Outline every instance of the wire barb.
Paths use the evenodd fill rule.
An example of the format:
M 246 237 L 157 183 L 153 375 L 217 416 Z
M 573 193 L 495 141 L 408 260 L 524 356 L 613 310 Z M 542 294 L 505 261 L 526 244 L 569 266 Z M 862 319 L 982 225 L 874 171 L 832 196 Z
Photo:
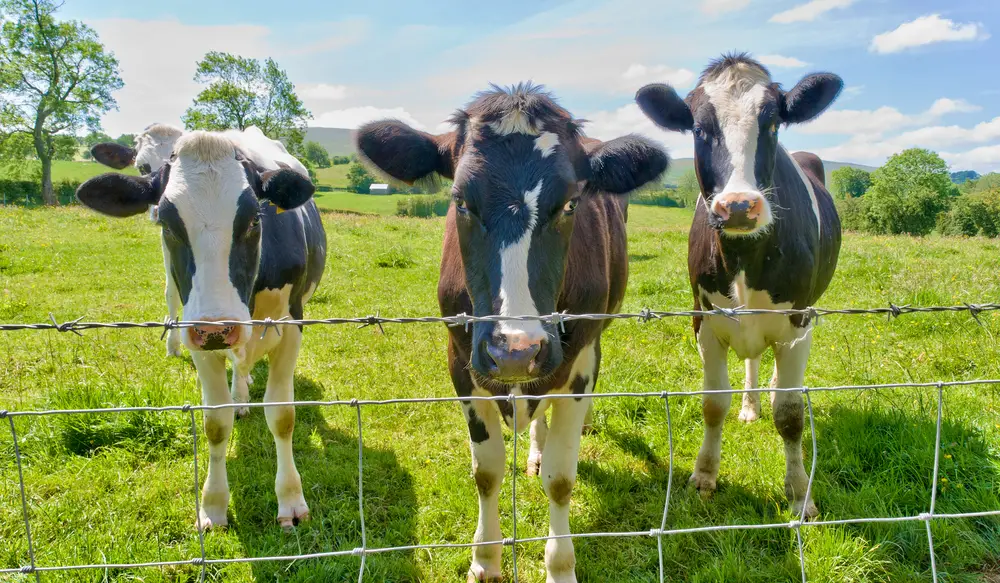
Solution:
M 82 335 L 75 327 L 84 317 L 80 317 L 75 320 L 59 324 L 56 320 L 53 314 L 49 311 L 49 318 L 53 325 L 54 329 L 60 332 L 72 332 L 78 336 L 82 337 Z

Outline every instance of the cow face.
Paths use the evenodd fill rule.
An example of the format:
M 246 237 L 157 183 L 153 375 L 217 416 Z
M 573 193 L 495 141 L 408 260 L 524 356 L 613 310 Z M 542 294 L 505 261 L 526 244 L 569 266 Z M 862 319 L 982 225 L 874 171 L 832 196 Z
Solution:
M 842 88 L 843 82 L 838 76 L 827 73 L 809 74 L 787 93 L 772 81 L 766 68 L 741 53 L 712 62 L 697 86 L 683 102 L 672 88 L 663 84 L 649 84 L 637 91 L 636 102 L 650 119 L 663 128 L 676 131 L 692 130 L 694 137 L 695 167 L 711 225 L 729 237 L 754 236 L 765 232 L 775 217 L 768 196 L 773 187 L 773 174 L 778 147 L 778 129 L 781 124 L 802 123 L 815 118 L 833 102 Z
M 587 196 L 599 191 L 623 195 L 655 179 L 667 169 L 668 157 L 661 149 L 638 137 L 624 137 L 585 149 L 576 121 L 539 87 L 522 85 L 506 90 L 494 86 L 492 91 L 480 94 L 467 108 L 451 118 L 456 131 L 435 137 L 394 121 L 372 122 L 357 130 L 358 151 L 375 166 L 397 180 L 410 183 L 436 172 L 454 180 L 449 220 L 456 228 L 463 261 L 465 281 L 476 315 L 534 316 L 556 312 L 576 216 L 587 209 Z M 558 328 L 536 321 L 507 321 L 473 324 L 471 365 L 480 377 L 510 383 L 545 378 L 561 364 L 563 355 Z
M 164 124 L 151 124 L 136 138 L 135 149 L 112 142 L 97 144 L 91 148 L 91 154 L 97 162 L 116 169 L 121 169 L 134 164 L 141 175 L 148 175 L 158 170 L 167 163 L 178 139 L 183 135 L 183 131 L 178 128 Z
M 179 291 L 186 319 L 200 321 L 249 320 L 253 286 L 258 271 L 263 226 L 261 219 L 278 211 L 267 206 L 269 201 L 281 210 L 297 208 L 313 195 L 313 185 L 308 179 L 289 169 L 265 172 L 241 155 L 230 140 L 221 135 L 205 132 L 192 132 L 178 140 L 169 162 L 150 175 L 137 177 L 111 173 L 90 179 L 79 187 L 76 198 L 84 205 L 109 216 L 122 217 L 143 213 L 150 205 L 158 205 L 158 217 L 170 271 Z M 237 349 L 249 339 L 250 326 L 206 326 L 189 327 L 182 338 L 190 350 Z

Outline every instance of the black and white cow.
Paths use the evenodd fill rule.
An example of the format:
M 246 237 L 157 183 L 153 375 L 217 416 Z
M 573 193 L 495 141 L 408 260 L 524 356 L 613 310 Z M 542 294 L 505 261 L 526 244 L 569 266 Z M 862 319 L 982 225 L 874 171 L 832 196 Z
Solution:
M 176 139 L 167 163 L 146 176 L 135 177 L 111 172 L 88 180 L 79 187 L 76 198 L 85 206 L 112 217 L 127 217 L 145 212 L 150 205 L 156 205 L 166 260 L 187 320 L 202 321 L 302 318 L 303 308 L 322 278 L 326 253 L 326 234 L 312 196 L 314 188 L 306 173 L 283 167 L 274 141 L 247 133 L 190 132 Z M 302 337 L 301 326 L 264 329 L 247 325 L 209 325 L 183 328 L 182 341 L 191 353 L 201 384 L 204 405 L 234 403 L 227 384 L 226 359 L 232 360 L 234 392 L 246 393 L 246 380 L 253 365 L 266 354 L 270 364 L 264 402 L 293 401 L 293 375 Z M 279 523 L 287 528 L 309 516 L 292 450 L 295 410 L 290 406 L 264 408 L 277 451 L 276 491 Z M 210 457 L 198 527 L 226 526 L 229 492 L 226 469 L 226 449 L 233 425 L 234 408 L 204 411 L 204 429 L 209 442 Z
M 655 83 L 638 90 L 636 100 L 645 114 L 664 129 L 694 132 L 695 166 L 701 192 L 689 238 L 689 272 L 696 308 L 801 309 L 814 305 L 830 284 L 838 260 L 842 229 L 832 199 L 824 186 L 822 163 L 812 153 L 789 154 L 777 140 L 778 126 L 809 121 L 825 110 L 842 90 L 842 79 L 830 73 L 809 74 L 787 93 L 773 82 L 766 68 L 743 53 L 718 59 L 705 70 L 696 88 L 682 101 L 670 86 Z M 719 315 L 693 319 L 703 365 L 705 390 L 730 390 L 726 358 L 729 347 L 746 363 L 746 388 L 756 389 L 761 355 L 770 346 L 774 351 L 776 364 L 771 387 L 802 388 L 814 322 L 806 316 L 748 315 L 736 321 Z M 814 516 L 817 512 L 812 500 L 806 500 L 807 479 L 801 447 L 804 416 L 802 395 L 796 392 L 772 392 L 775 425 L 784 442 L 786 459 L 785 487 L 793 512 Z M 704 493 L 715 491 L 720 459 L 722 427 L 731 403 L 731 393 L 704 396 L 705 436 L 691 480 Z M 752 421 L 760 414 L 759 394 L 745 393 L 741 420 Z
M 438 294 L 442 315 L 537 315 L 566 310 L 572 313 L 601 313 L 619 310 L 627 281 L 626 227 L 627 198 L 623 195 L 655 179 L 667 169 L 668 156 L 651 143 L 631 135 L 603 143 L 584 138 L 571 115 L 538 87 L 522 85 L 506 90 L 494 86 L 452 117 L 455 131 L 431 136 L 392 119 L 370 123 L 357 130 L 357 150 L 380 170 L 407 184 L 436 173 L 454 180 L 444 239 Z M 449 328 L 448 358 L 452 381 L 459 396 L 578 394 L 592 393 L 598 376 L 601 334 L 609 322 L 579 321 L 567 322 L 563 333 L 556 325 L 534 321 L 506 321 Z M 532 430 L 528 474 L 540 472 L 549 502 L 551 535 L 569 535 L 569 504 L 576 477 L 581 434 L 591 399 L 554 399 L 507 402 L 472 401 L 462 403 L 471 440 L 472 464 L 480 502 L 475 542 L 501 540 L 497 497 L 505 474 L 505 451 L 498 411 L 508 426 Z M 545 561 L 548 582 L 576 582 L 573 543 L 569 538 L 548 540 Z M 501 574 L 501 544 L 474 547 L 468 581 L 498 581 Z M 551 426 L 546 424 L 545 413 L 552 408 Z

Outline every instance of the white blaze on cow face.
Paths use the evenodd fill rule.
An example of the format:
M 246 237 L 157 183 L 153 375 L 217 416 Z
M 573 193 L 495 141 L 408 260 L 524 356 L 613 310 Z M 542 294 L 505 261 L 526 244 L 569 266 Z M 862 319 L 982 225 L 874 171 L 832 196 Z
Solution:
M 231 142 L 223 137 L 195 132 L 184 136 L 176 144 L 177 156 L 171 168 L 163 199 L 174 206 L 183 224 L 184 233 L 194 266 L 189 295 L 183 307 L 186 319 L 194 321 L 237 320 L 250 320 L 249 308 L 232 282 L 230 258 L 234 239 L 234 225 L 241 196 L 249 187 L 244 168 L 235 157 L 235 149 Z M 250 336 L 250 326 L 242 326 L 238 344 L 246 343 Z M 189 348 L 193 344 L 188 334 L 183 336 Z M 258 258 L 260 241 L 258 237 Z
M 553 153 L 555 149 L 559 144 L 559 139 L 558 135 L 552 132 L 542 132 L 535 140 L 535 149 L 541 152 L 542 158 L 546 158 Z
M 728 217 L 730 209 L 745 205 L 756 221 L 755 226 L 748 230 L 723 229 L 728 235 L 742 236 L 755 235 L 763 232 L 772 222 L 772 213 L 768 201 L 757 185 L 756 169 L 757 147 L 760 135 L 759 117 L 770 81 L 766 74 L 754 68 L 735 66 L 703 85 L 705 93 L 714 109 L 718 126 L 721 130 L 725 148 L 728 153 L 732 169 L 730 176 L 719 176 L 717 182 L 724 183 L 723 189 L 710 200 L 710 210 L 724 218 Z M 731 207 L 734 202 L 737 207 Z
M 499 314 L 503 316 L 539 315 L 537 308 L 531 295 L 529 284 L 528 264 L 530 247 L 534 228 L 537 222 L 537 202 L 543 186 L 541 179 L 533 189 L 524 193 L 524 209 L 529 215 L 525 231 L 519 239 L 501 249 L 501 279 L 498 297 L 501 303 Z M 507 320 L 499 322 L 498 333 L 507 338 L 509 350 L 521 350 L 533 345 L 537 345 L 547 337 L 540 321 L 512 321 Z

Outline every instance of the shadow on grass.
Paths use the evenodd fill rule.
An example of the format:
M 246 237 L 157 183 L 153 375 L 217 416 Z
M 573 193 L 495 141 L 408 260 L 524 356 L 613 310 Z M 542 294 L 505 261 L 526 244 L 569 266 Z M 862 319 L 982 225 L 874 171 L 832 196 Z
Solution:
M 655 259 L 659 256 L 658 255 L 652 254 L 629 254 L 628 258 L 630 263 L 634 263 L 648 261 Z
M 358 504 L 358 439 L 356 432 L 331 428 L 321 407 L 297 407 L 294 435 L 294 452 L 311 518 L 299 525 L 293 533 L 285 533 L 276 523 L 277 501 L 274 493 L 275 459 L 273 439 L 267 426 L 263 408 L 252 409 L 247 417 L 237 421 L 228 461 L 231 496 L 231 524 L 247 557 L 301 554 L 351 550 L 363 546 Z M 399 467 L 395 452 L 366 448 L 363 452 L 365 527 L 368 549 L 416 544 L 416 520 L 418 508 L 410 475 Z M 290 562 L 276 561 L 252 563 L 254 579 L 260 581 L 346 581 L 357 579 L 361 560 L 351 555 Z M 418 582 L 421 576 L 411 553 L 387 553 L 367 557 L 365 579 Z M 311 379 L 295 375 L 295 396 L 296 400 L 322 400 L 323 389 Z M 262 360 L 252 371 L 251 401 L 262 402 L 267 376 L 267 365 Z

